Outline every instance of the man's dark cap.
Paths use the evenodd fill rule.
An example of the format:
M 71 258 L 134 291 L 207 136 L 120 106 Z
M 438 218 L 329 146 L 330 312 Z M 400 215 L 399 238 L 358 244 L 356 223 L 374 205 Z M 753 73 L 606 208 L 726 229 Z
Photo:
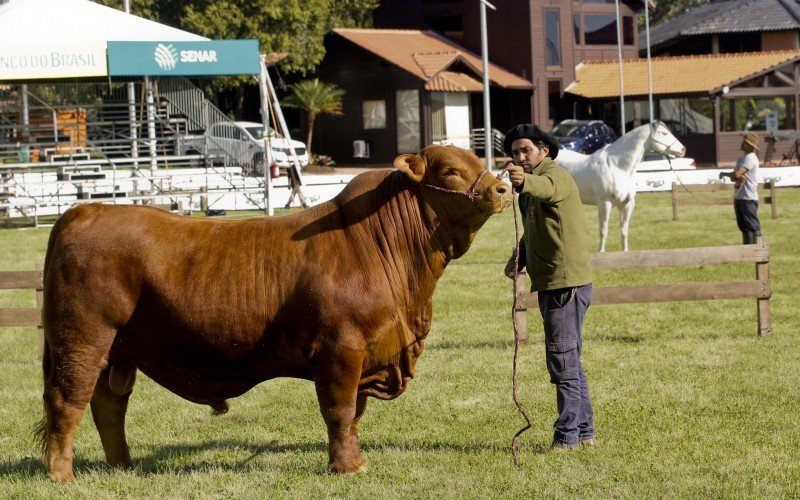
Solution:
M 510 156 L 512 156 L 512 144 L 516 139 L 525 138 L 535 141 L 542 141 L 548 146 L 549 150 L 548 157 L 555 159 L 559 150 L 558 142 L 553 136 L 543 131 L 539 126 L 532 124 L 518 124 L 507 132 L 504 142 L 504 151 Z

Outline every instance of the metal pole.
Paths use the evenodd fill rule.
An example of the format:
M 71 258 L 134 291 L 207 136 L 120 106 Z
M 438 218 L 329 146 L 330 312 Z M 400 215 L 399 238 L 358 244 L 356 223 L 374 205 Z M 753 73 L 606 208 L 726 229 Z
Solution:
M 621 127 L 620 125 L 621 134 L 625 134 L 626 130 L 625 119 L 624 94 L 623 68 L 622 55 L 622 34 L 620 18 L 620 9 L 619 0 L 615 0 L 616 10 L 617 39 L 618 49 L 619 78 L 620 82 L 620 111 Z
M 263 169 L 265 185 L 264 195 L 265 201 L 265 211 L 267 215 L 274 216 L 274 207 L 272 206 L 273 192 L 273 186 L 270 169 L 272 164 L 271 148 L 268 142 L 269 138 L 270 123 L 269 104 L 269 93 L 267 87 L 267 79 L 269 78 L 266 65 L 266 54 L 260 54 L 260 63 L 259 84 L 262 122 L 264 133 L 264 142 Z
M 295 148 L 291 146 L 291 136 L 283 114 L 280 105 L 277 94 L 268 74 L 266 80 L 267 88 L 269 96 L 272 100 L 271 103 L 274 107 L 277 119 L 284 137 L 287 141 L 289 145 L 290 155 L 289 168 L 294 168 L 298 183 L 301 186 L 305 185 L 302 179 L 301 169 L 302 167 L 297 156 Z
M 23 131 L 23 142 L 30 142 L 30 128 L 29 109 L 28 92 L 28 88 L 27 84 L 21 84 L 22 104 L 22 109 Z
M 134 82 L 128 82 L 127 87 L 129 115 L 130 142 L 131 148 L 131 156 L 133 159 L 133 168 L 138 168 L 138 160 L 139 155 L 138 148 L 138 131 L 136 121 L 135 87 Z M 124 11 L 129 14 L 130 12 L 130 4 L 129 0 L 124 0 Z
M 149 146 L 150 166 L 151 170 L 157 170 L 156 153 L 156 142 L 155 119 L 155 113 L 153 89 L 152 82 L 147 75 L 145 78 L 147 109 L 148 137 Z
M 482 51 L 483 73 L 483 100 L 484 122 L 484 145 L 486 164 L 486 168 L 491 171 L 493 168 L 493 145 L 491 124 L 490 99 L 489 64 L 486 13 L 486 7 L 496 10 L 495 6 L 485 0 L 480 0 L 481 43 Z
M 647 45 L 646 53 L 648 69 L 648 84 L 649 104 L 650 122 L 655 120 L 654 112 L 653 95 L 652 63 L 651 56 L 649 22 L 649 0 L 643 0 L 645 8 L 645 23 L 646 27 L 645 31 L 646 35 L 646 47 Z

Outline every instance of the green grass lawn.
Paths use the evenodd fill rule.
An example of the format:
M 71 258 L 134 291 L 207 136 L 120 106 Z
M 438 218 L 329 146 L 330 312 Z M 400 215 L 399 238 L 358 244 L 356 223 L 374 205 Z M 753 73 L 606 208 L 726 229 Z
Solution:
M 778 190 L 780 219 L 769 219 L 769 208 L 762 208 L 762 227 L 772 246 L 773 336 L 757 337 L 755 300 L 590 307 L 584 330 L 584 361 L 595 405 L 599 447 L 555 455 L 547 452 L 555 416 L 555 393 L 546 373 L 539 317 L 531 314 L 530 344 L 521 351 L 520 393 L 535 426 L 521 437 L 521 467 L 512 465 L 510 441 L 523 422 L 511 399 L 513 332 L 511 321 L 511 282 L 501 274 L 514 242 L 513 216 L 510 211 L 489 221 L 466 256 L 450 264 L 435 293 L 433 328 L 409 390 L 394 402 L 371 400 L 360 427 L 363 450 L 371 471 L 358 476 L 338 477 L 327 474 L 326 433 L 310 382 L 287 379 L 271 380 L 232 402 L 230 413 L 214 418 L 209 408 L 184 401 L 140 374 L 128 412 L 127 436 L 137 468 L 134 472 L 111 471 L 105 466 L 100 442 L 88 411 L 75 440 L 77 482 L 62 487 L 48 482 L 30 434 L 41 415 L 41 369 L 36 357 L 35 328 L 0 329 L 0 498 L 82 497 L 217 498 L 385 498 L 654 497 L 687 498 L 800 497 L 800 228 L 800 189 Z M 672 222 L 669 193 L 639 195 L 631 229 L 632 250 L 740 244 L 731 207 L 690 207 L 682 210 L 680 222 Z M 671 270 L 604 271 L 595 275 L 595 285 L 753 279 L 752 264 Z M 42 261 L 49 229 L 0 229 L 0 270 L 25 270 Z M 0 306 L 33 306 L 33 293 L 2 292 Z M 619 250 L 618 225 L 612 223 L 608 251 Z M 597 209 L 586 208 L 594 234 Z

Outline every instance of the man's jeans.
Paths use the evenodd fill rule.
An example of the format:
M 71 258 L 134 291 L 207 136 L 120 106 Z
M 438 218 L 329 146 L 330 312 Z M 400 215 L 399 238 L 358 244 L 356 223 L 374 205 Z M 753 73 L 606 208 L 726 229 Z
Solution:
M 593 438 L 595 434 L 592 407 L 590 400 L 588 385 L 581 361 L 582 343 L 582 326 L 586 311 L 591 303 L 592 293 L 592 284 L 581 286 L 538 292 L 539 305 L 544 324 L 547 366 L 551 379 L 557 390 L 557 406 L 559 416 L 554 425 L 554 433 L 553 444 L 559 444 L 571 447 L 579 444 L 580 440 Z

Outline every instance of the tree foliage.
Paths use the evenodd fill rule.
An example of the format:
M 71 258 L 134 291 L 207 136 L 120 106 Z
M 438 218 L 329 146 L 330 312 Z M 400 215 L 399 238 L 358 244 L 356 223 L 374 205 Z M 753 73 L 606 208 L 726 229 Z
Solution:
M 323 42 L 325 36 L 335 27 L 362 27 L 371 25 L 371 13 L 378 5 L 378 0 L 131 0 L 131 13 L 214 39 L 259 39 L 261 52 L 285 52 L 288 56 L 279 64 L 284 71 L 306 73 L 313 70 L 321 61 L 325 53 Z M 122 10 L 123 0 L 99 0 L 97 2 Z
M 666 22 L 692 9 L 709 3 L 709 0 L 660 0 L 656 2 L 656 7 L 654 11 L 650 10 L 650 26 Z M 645 24 L 644 9 L 638 16 L 638 25 L 640 29 L 645 29 Z
M 314 70 L 325 55 L 324 38 L 334 27 L 365 27 L 371 25 L 372 11 L 379 5 L 379 0 L 130 0 L 130 13 L 213 39 L 258 39 L 261 53 L 285 53 L 286 57 L 279 62 L 278 66 L 282 71 L 304 75 Z M 220 92 L 232 92 L 234 96 L 231 112 L 239 117 L 243 112 L 244 85 L 253 83 L 254 79 L 247 77 L 220 77 L 203 81 L 200 85 L 210 98 L 215 99 Z M 123 0 L 96 0 L 100 4 L 123 10 Z
M 286 107 L 300 108 L 308 114 L 308 131 L 306 144 L 310 152 L 314 124 L 316 117 L 321 114 L 329 114 L 338 115 L 342 114 L 342 101 L 345 91 L 334 84 L 323 82 L 315 78 L 311 80 L 303 80 L 289 86 L 290 95 L 281 102 Z

